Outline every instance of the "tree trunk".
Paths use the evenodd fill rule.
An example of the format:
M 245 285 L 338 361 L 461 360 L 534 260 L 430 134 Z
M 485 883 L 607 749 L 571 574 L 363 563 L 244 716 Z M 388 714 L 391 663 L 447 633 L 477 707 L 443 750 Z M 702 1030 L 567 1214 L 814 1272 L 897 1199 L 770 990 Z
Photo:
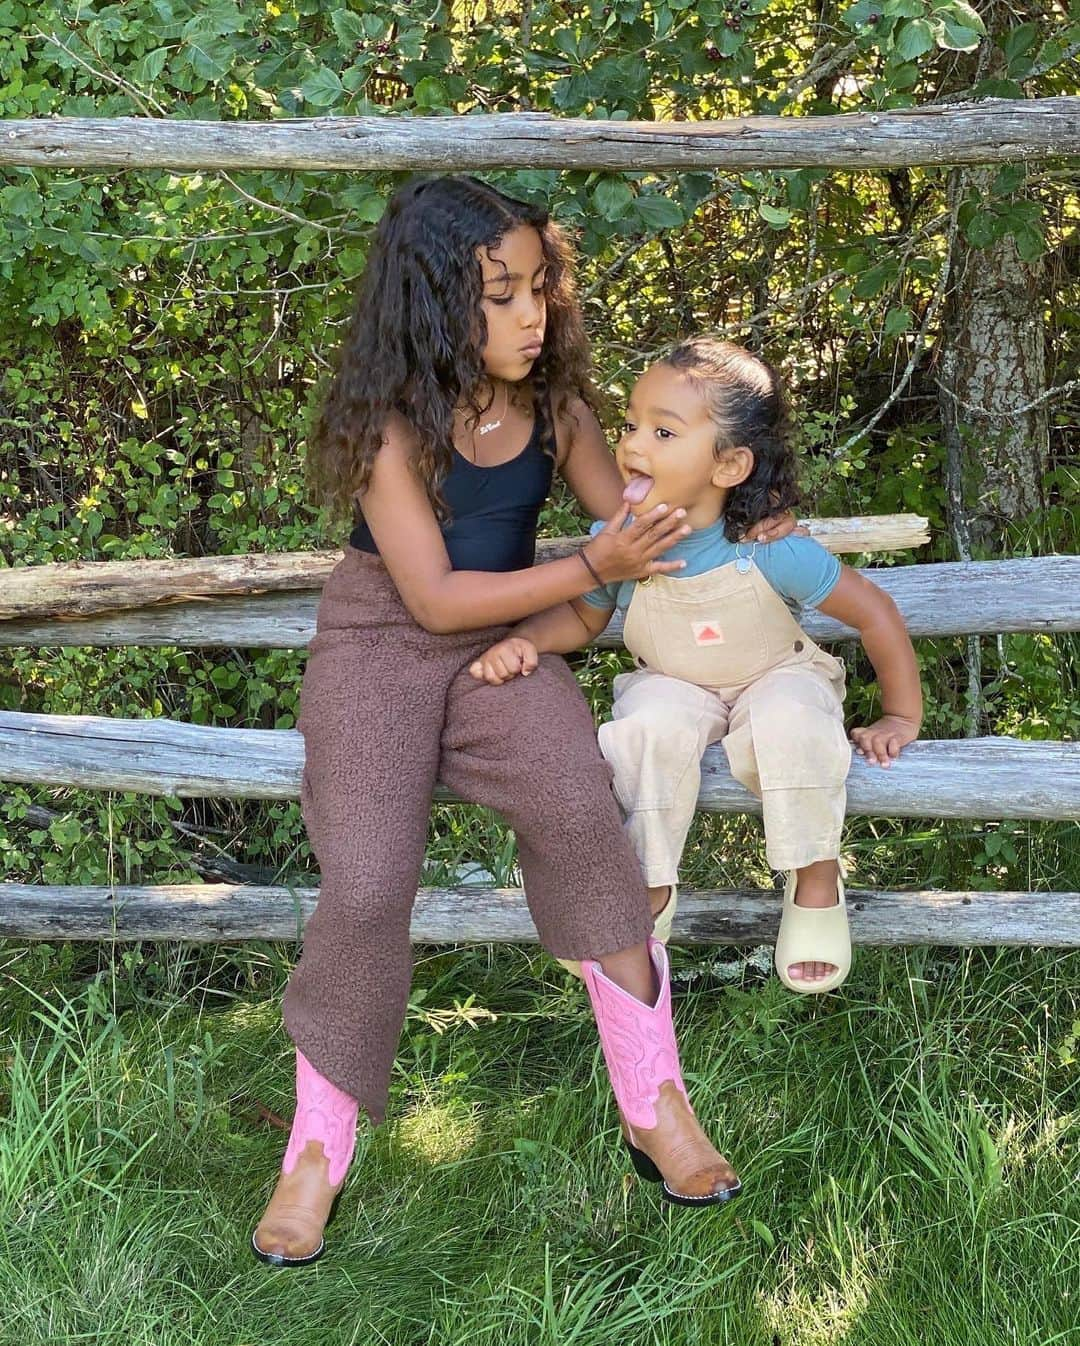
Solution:
M 972 248 L 959 229 L 954 231 L 951 264 L 951 291 L 944 313 L 941 346 L 940 405 L 946 444 L 950 527 L 960 559 L 971 559 L 972 542 L 985 554 L 1001 554 L 1002 525 L 1036 511 L 1044 505 L 1042 483 L 1049 464 L 1049 406 L 1030 406 L 1046 389 L 1045 313 L 1051 282 L 1042 258 L 1030 263 L 1022 260 L 1010 234 L 984 248 Z M 1007 77 L 1007 61 L 999 38 L 1021 20 L 1039 21 L 1039 10 L 992 0 L 978 8 L 987 30 L 977 49 L 959 61 L 954 74 L 968 90 L 981 80 Z M 949 185 L 952 209 L 976 193 L 982 202 L 991 203 L 995 171 L 985 165 L 954 169 Z
M 1011 235 L 982 250 L 971 247 L 958 229 L 953 245 L 952 287 L 945 311 L 941 340 L 940 411 L 953 462 L 954 489 L 950 493 L 953 531 L 961 557 L 969 543 L 992 549 L 1002 523 L 1024 517 L 1043 506 L 1042 480 L 1049 466 L 1048 404 L 1029 408 L 1045 389 L 1046 365 L 1044 325 L 1045 269 L 1041 260 L 1027 264 L 1019 256 Z M 986 198 L 995 171 L 982 168 L 958 171 L 956 186 L 960 200 L 976 189 Z

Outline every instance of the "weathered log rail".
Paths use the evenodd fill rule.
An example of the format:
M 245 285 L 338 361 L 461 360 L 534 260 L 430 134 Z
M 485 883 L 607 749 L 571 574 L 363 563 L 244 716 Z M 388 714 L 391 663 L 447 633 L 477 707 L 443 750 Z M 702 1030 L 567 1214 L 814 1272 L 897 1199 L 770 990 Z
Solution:
M 30 620 L 48 617 L 71 619 L 159 604 L 295 590 L 319 591 L 343 552 L 320 551 L 118 561 L 57 562 L 0 571 L 0 620 Z M 802 519 L 811 535 L 833 553 L 898 551 L 921 546 L 929 540 L 926 518 L 910 514 Z M 543 561 L 570 555 L 588 539 L 584 536 L 540 540 L 537 559 Z
M 0 711 L 0 777 L 17 783 L 146 793 L 159 796 L 298 799 L 303 762 L 303 740 L 296 730 L 252 730 L 191 725 L 163 719 L 122 719 L 88 716 L 62 716 Z M 985 738 L 913 743 L 887 771 L 855 759 L 848 781 L 848 815 L 990 819 L 1021 818 L 1080 819 L 1080 751 L 1074 744 Z M 760 812 L 760 804 L 731 777 L 721 747 L 706 750 L 698 806 L 707 812 Z M 436 798 L 455 798 L 442 790 Z
M 285 571 L 260 577 L 267 591 L 280 578 L 288 585 L 279 591 L 250 592 L 218 597 L 209 580 L 202 581 L 211 592 L 205 595 L 192 588 L 200 581 L 185 575 L 186 591 L 154 581 L 161 598 L 145 607 L 130 605 L 142 594 L 131 580 L 126 589 L 111 577 L 94 578 L 94 592 L 72 593 L 71 608 L 90 609 L 90 616 L 49 615 L 49 609 L 63 602 L 52 582 L 35 597 L 32 584 L 24 581 L 22 592 L 12 593 L 8 587 L 12 578 L 31 571 L 0 572 L 0 603 L 9 610 L 37 608 L 41 615 L 0 620 L 0 646 L 158 646 L 256 648 L 304 648 L 314 636 L 319 589 L 331 565 L 329 561 L 307 569 L 300 578 L 311 588 L 291 589 L 292 576 Z M 863 571 L 895 599 L 913 637 L 998 633 L 1080 631 L 1080 556 L 1059 556 L 998 561 L 877 567 Z M 804 627 L 816 640 L 833 641 L 852 637 L 852 631 L 817 611 L 804 614 Z M 608 648 L 621 644 L 621 619 L 616 616 L 597 643 Z M 108 602 L 110 610 L 92 611 Z M 234 576 L 233 583 L 250 582 Z
M 640 122 L 570 119 L 539 113 L 417 117 L 403 116 L 323 117 L 255 123 L 135 118 L 47 118 L 5 121 L 0 139 L 0 166 L 71 168 L 206 170 L 481 170 L 516 167 L 616 171 L 781 168 L 889 169 L 925 165 L 1012 162 L 1080 155 L 1080 97 L 1061 96 L 1037 99 L 993 99 L 920 108 L 811 117 L 762 116 L 699 122 Z
M 317 902 L 318 889 L 219 884 L 71 887 L 0 884 L 0 937 L 64 940 L 178 940 L 195 943 L 298 939 Z M 853 942 L 862 945 L 910 944 L 968 946 L 987 944 L 1072 947 L 1080 944 L 1080 893 L 890 891 L 849 890 Z M 410 935 L 416 943 L 535 942 L 537 937 L 521 890 L 469 885 L 420 889 L 413 912 Z M 780 914 L 779 893 L 745 889 L 705 891 L 682 889 L 675 936 L 677 943 L 751 945 L 774 942 Z

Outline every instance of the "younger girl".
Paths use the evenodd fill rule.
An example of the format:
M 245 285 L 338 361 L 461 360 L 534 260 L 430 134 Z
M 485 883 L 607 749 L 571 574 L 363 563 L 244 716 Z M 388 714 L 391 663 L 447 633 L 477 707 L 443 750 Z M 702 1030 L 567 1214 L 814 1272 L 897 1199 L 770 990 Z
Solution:
M 636 581 L 609 582 L 523 622 L 473 664 L 474 676 L 496 686 L 534 670 L 539 652 L 570 651 L 602 632 L 616 607 L 625 613 L 624 639 L 637 670 L 615 678 L 612 720 L 600 727 L 600 748 L 614 770 L 614 786 L 648 884 L 653 909 L 672 915 L 677 868 L 698 796 L 701 756 L 709 742 L 722 741 L 734 777 L 762 800 L 768 862 L 775 870 L 789 870 L 775 960 L 779 976 L 792 990 L 824 993 L 844 981 L 851 959 L 844 891 L 838 861 L 850 751 L 843 724 L 844 666 L 810 640 L 795 618 L 799 607 L 814 607 L 858 631 L 880 681 L 883 714 L 875 723 L 851 732 L 866 760 L 884 767 L 919 733 L 923 705 L 915 657 L 903 621 L 890 597 L 808 537 L 792 536 L 763 549 L 737 541 L 763 513 L 796 503 L 794 459 L 787 440 L 782 389 L 772 367 L 743 348 L 703 336 L 681 344 L 637 381 L 616 455 L 632 514 L 640 516 L 661 500 L 684 508 L 692 531 L 665 554 L 685 563 L 681 570 Z
M 296 1046 L 296 1115 L 277 1187 L 251 1241 L 256 1257 L 277 1266 L 307 1265 L 322 1254 L 325 1223 L 352 1156 L 359 1107 L 381 1121 L 411 978 L 410 915 L 421 870 L 433 786 L 439 780 L 466 800 L 496 808 L 514 828 L 531 911 L 543 943 L 557 955 L 582 960 L 631 1154 L 640 1173 L 662 1183 L 665 1199 L 697 1207 L 728 1200 L 740 1182 L 697 1125 L 682 1083 L 672 1028 L 664 948 L 653 940 L 646 889 L 611 790 L 611 771 L 598 751 L 589 710 L 563 660 L 545 657 L 527 681 L 499 692 L 471 679 L 468 667 L 512 622 L 605 584 L 663 574 L 681 563 L 657 560 L 688 527 L 660 498 L 629 525 L 620 480 L 589 402 L 588 352 L 570 280 L 568 247 L 547 214 L 466 177 L 412 182 L 394 195 L 378 228 L 355 313 L 315 435 L 316 479 L 324 494 L 355 510 L 351 545 L 325 586 L 303 684 L 299 726 L 305 738 L 302 812 L 321 871 L 321 896 L 284 999 L 285 1024 Z M 536 523 L 556 468 L 588 511 L 613 520 L 572 557 L 533 567 Z

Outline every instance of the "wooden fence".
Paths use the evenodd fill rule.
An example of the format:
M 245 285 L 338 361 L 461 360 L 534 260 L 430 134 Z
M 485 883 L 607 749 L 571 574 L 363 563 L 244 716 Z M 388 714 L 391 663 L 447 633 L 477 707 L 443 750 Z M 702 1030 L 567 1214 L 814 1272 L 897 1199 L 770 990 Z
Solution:
M 572 121 L 539 114 L 454 117 L 319 118 L 258 124 L 137 118 L 8 120 L 0 129 L 0 166 L 109 169 L 478 170 L 518 166 L 619 171 L 820 167 L 859 169 L 1040 160 L 1080 155 L 1080 96 L 1031 100 L 1000 100 L 818 118 L 762 117 L 699 123 Z M 0 574 L 0 645 L 304 647 L 312 637 L 318 593 L 338 554 L 40 566 Z M 140 791 L 151 794 L 296 798 L 303 745 L 295 732 L 196 727 L 173 722 L 0 712 L 0 778 L 38 786 Z M 28 938 L 233 940 L 299 937 L 317 895 L 310 889 L 240 885 L 57 887 L 0 884 L 0 935 Z M 1076 745 L 995 738 L 914 743 L 887 773 L 854 761 L 849 784 L 849 812 L 885 816 L 1080 819 L 1080 748 Z M 893 594 L 914 636 L 1080 631 L 1080 556 L 875 568 L 873 578 Z M 851 891 L 853 938 L 860 943 L 1080 945 L 1080 893 Z M 536 938 L 520 891 L 470 886 L 420 890 L 412 934 L 420 941 L 523 941 Z M 772 939 L 780 911 L 777 893 L 735 890 L 681 893 L 677 942 L 755 943 Z M 813 530 L 834 551 L 878 552 L 913 547 L 925 540 L 925 520 L 890 518 L 815 522 Z M 707 752 L 699 806 L 714 811 L 756 811 L 758 804 L 729 777 L 721 751 Z M 834 640 L 853 634 L 818 613 L 806 625 L 815 639 Z M 601 643 L 618 644 L 622 631 L 613 622 Z M 548 554 L 568 550 L 575 539 L 547 544 Z
M 763 116 L 693 122 L 566 119 L 542 113 L 435 116 L 326 117 L 251 123 L 230 121 L 196 122 L 140 117 L 105 119 L 58 117 L 5 122 L 0 137 L 0 164 L 54 168 L 167 168 L 184 172 L 218 169 L 479 171 L 512 167 L 616 171 L 681 170 L 722 167 L 747 170 L 809 167 L 879 169 L 924 165 L 1012 162 L 1080 155 L 1080 97 L 1060 96 L 1038 99 L 993 99 L 909 109 L 815 117 Z
M 0 644 L 304 647 L 312 637 L 319 590 L 340 552 L 190 560 L 46 565 L 8 573 L 0 600 Z M 220 728 L 157 720 L 0 712 L 0 776 L 19 783 L 176 796 L 296 799 L 304 749 L 298 732 Z M 855 759 L 849 780 L 848 813 L 854 815 L 983 819 L 1080 818 L 1080 751 L 1072 744 L 987 738 L 912 744 L 887 773 Z M 0 934 L 50 938 L 231 940 L 295 937 L 314 906 L 313 890 L 241 885 L 122 886 L 107 888 L 44 887 L 0 885 Z M 868 572 L 893 595 L 915 635 L 1078 630 L 1080 626 L 1080 557 L 1065 556 L 992 562 L 880 567 Z M 1077 894 L 852 892 L 854 939 L 864 943 L 1080 943 L 1080 898 Z M 414 914 L 413 937 L 419 941 L 535 939 L 521 892 L 471 886 L 421 889 Z M 676 927 L 682 942 L 761 942 L 774 932 L 779 906 L 773 893 L 740 890 L 688 893 Z M 925 521 L 911 516 L 808 521 L 812 531 L 832 551 L 903 549 L 925 541 Z M 715 812 L 759 812 L 759 803 L 731 778 L 721 749 L 707 750 L 698 808 Z M 816 639 L 841 641 L 854 633 L 818 613 L 806 625 Z M 566 553 L 578 539 L 561 539 L 541 545 L 547 555 Z M 616 619 L 600 641 L 615 646 L 622 635 Z

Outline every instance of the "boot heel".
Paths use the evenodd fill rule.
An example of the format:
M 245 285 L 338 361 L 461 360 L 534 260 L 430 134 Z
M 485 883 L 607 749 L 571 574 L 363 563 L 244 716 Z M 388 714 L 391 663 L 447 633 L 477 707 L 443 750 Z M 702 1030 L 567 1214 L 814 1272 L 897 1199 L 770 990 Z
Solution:
M 624 1142 L 629 1153 L 632 1164 L 639 1177 L 648 1182 L 655 1183 L 663 1182 L 662 1174 L 654 1162 L 647 1154 L 624 1137 Z

